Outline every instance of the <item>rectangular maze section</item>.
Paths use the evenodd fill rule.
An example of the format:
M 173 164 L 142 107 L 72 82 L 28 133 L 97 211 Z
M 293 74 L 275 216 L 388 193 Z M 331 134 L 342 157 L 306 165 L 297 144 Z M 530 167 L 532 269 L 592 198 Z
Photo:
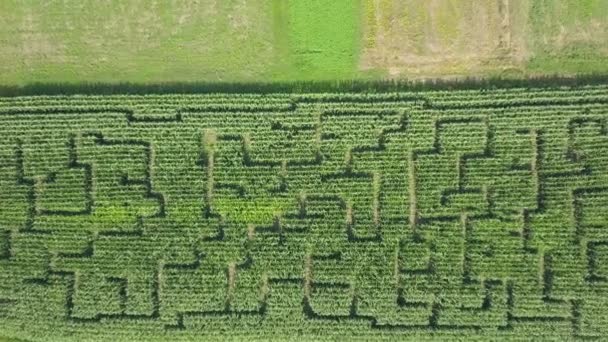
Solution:
M 36 340 L 61 339 L 173 340 L 221 337 L 270 338 L 297 336 L 314 339 L 373 338 L 504 338 L 605 339 L 608 332 L 608 85 L 573 88 L 480 90 L 392 93 L 55 96 L 0 98 L 0 335 Z

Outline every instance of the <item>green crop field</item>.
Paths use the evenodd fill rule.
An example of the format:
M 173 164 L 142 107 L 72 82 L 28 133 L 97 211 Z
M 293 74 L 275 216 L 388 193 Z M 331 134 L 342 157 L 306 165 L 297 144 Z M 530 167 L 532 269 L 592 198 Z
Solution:
M 0 98 L 0 332 L 8 337 L 41 341 L 262 340 L 441 339 L 472 340 L 541 340 L 606 339 L 608 329 L 608 85 L 412 92 L 155 95 L 85 95 Z
M 544 74 L 608 73 L 608 0 L 278 0 L 211 0 L 189 1 L 163 0 L 1 0 L 0 5 L 0 85 L 19 85 L 35 82 L 120 82 L 259 81 L 403 78 L 426 78 L 461 76 L 492 76 L 515 77 Z

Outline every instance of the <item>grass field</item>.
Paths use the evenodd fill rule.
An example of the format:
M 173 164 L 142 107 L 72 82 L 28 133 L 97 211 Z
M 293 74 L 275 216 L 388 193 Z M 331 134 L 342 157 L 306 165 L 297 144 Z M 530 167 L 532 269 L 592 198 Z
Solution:
M 608 214 L 608 87 L 602 86 L 419 92 L 174 95 L 52 96 L 0 98 L 0 325 L 3 335 L 30 340 L 51 341 L 113 340 L 117 341 L 184 340 L 351 339 L 404 340 L 452 339 L 481 340 L 543 340 L 602 339 L 608 336 Z
M 608 73 L 608 3 L 603 0 L 504 0 L 488 1 L 460 0 L 306 0 L 245 0 L 163 1 L 157 0 L 103 1 L 83 0 L 45 1 L 4 0 L 0 2 L 0 85 L 17 85 L 35 82 L 95 82 L 254 81 L 360 79 L 472 76 L 521 76 L 533 74 Z
M 608 49 L 608 2 L 601 0 L 576 1 L 512 0 L 483 1 L 469 0 L 435 0 L 429 1 L 407 0 L 400 1 L 384 0 L 366 0 L 365 47 L 361 62 L 364 69 L 377 68 L 388 71 L 393 76 L 427 76 L 489 75 L 522 76 L 532 73 L 553 73 L 570 74 L 596 72 L 606 72 Z

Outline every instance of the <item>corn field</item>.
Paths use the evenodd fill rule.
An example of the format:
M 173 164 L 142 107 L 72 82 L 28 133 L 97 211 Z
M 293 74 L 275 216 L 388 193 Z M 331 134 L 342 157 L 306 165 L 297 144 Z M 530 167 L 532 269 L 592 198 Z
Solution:
M 91 95 L 0 97 L 0 335 L 42 341 L 103 339 L 121 341 L 297 338 L 318 340 L 383 339 L 603 339 L 608 330 L 608 85 L 588 86 L 361 93 L 331 93 Z

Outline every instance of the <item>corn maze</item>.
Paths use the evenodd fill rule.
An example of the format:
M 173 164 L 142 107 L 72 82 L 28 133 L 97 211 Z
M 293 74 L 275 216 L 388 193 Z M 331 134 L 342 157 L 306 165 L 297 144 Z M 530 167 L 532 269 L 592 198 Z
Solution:
M 348 93 L 49 96 L 0 98 L 0 335 L 36 340 L 146 340 L 311 338 L 316 339 L 481 339 L 504 338 L 605 339 L 608 332 L 608 85 L 579 87 L 411 92 Z

